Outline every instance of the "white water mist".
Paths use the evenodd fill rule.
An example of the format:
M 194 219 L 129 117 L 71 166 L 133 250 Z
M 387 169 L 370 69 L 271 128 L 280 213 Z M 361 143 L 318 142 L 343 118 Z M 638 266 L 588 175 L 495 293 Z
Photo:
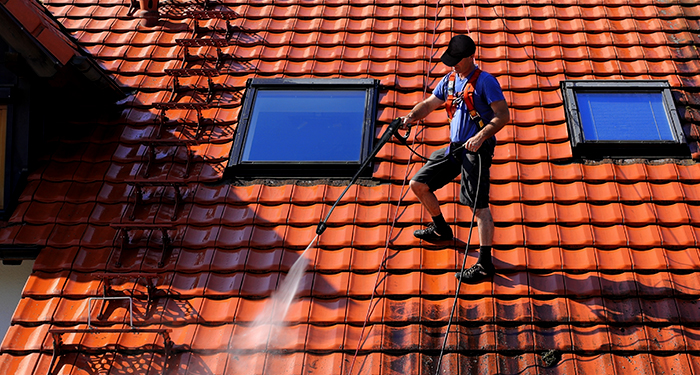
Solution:
M 231 349 L 239 369 L 249 369 L 254 372 L 258 364 L 253 358 L 255 353 L 264 353 L 284 346 L 287 338 L 280 332 L 285 326 L 285 319 L 293 302 L 297 295 L 304 274 L 310 261 L 305 255 L 319 236 L 316 235 L 292 266 L 284 279 L 279 285 L 278 289 L 274 291 L 261 312 L 247 329 L 245 333 L 234 338 Z

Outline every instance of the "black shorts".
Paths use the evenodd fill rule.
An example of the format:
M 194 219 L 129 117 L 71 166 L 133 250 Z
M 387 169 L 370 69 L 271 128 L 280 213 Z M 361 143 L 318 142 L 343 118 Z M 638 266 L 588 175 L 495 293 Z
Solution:
M 463 149 L 445 156 L 447 148 L 443 148 L 434 152 L 430 158 L 437 161 L 429 161 L 413 176 L 411 180 L 427 184 L 430 190 L 434 191 L 446 185 L 461 173 L 460 203 L 479 209 L 488 208 L 489 200 L 490 174 L 489 172 L 496 143 L 493 137 L 484 143 L 477 153 L 470 152 Z M 479 176 L 479 160 L 481 164 L 481 176 Z M 477 198 L 477 184 L 480 180 Z M 476 206 L 473 205 L 476 196 Z

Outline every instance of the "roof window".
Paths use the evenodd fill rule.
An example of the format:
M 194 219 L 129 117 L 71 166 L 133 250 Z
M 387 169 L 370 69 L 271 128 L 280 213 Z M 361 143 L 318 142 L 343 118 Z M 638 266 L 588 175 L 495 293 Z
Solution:
M 228 169 L 234 176 L 251 177 L 340 177 L 353 176 L 370 153 L 374 136 L 378 82 L 372 79 L 252 79 L 248 81 Z
M 586 158 L 640 158 L 689 157 L 690 153 L 685 140 L 668 82 L 647 80 L 623 81 L 613 80 L 561 81 L 567 123 L 574 155 Z

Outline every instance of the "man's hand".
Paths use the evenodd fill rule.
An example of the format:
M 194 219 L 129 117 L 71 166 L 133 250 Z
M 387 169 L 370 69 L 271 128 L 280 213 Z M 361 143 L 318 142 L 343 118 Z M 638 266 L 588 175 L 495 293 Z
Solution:
M 409 128 L 415 123 L 415 119 L 411 118 L 413 117 L 409 115 L 401 117 L 400 117 L 402 120 L 401 124 L 399 128 L 403 130 L 405 130 Z
M 437 108 L 445 102 L 431 94 L 428 98 L 417 104 L 407 115 L 402 117 L 402 122 L 401 129 L 406 129 L 420 120 L 424 118 L 431 112 Z
M 505 100 L 502 100 L 491 103 L 491 106 L 494 112 L 494 116 L 490 122 L 475 135 L 465 142 L 465 149 L 471 152 L 477 152 L 483 143 L 498 132 L 499 130 L 503 128 L 508 121 L 510 121 L 510 116 L 507 104 Z
M 485 139 L 483 136 L 482 132 L 479 132 L 464 143 L 465 149 L 471 152 L 477 152 L 483 143 Z

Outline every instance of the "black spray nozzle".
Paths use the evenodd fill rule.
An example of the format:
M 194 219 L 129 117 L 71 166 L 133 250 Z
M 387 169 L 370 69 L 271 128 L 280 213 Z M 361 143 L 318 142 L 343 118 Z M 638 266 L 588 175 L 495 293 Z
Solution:
M 397 118 L 392 121 L 384 133 L 377 142 L 375 147 L 375 151 L 379 151 L 382 146 L 388 142 L 392 135 L 398 134 L 398 130 L 402 122 L 401 118 Z
M 316 230 L 316 234 L 319 235 L 320 235 L 326 230 L 327 226 L 325 221 L 321 221 L 318 225 Z
M 402 118 L 396 118 L 390 123 L 386 133 L 389 133 L 394 135 L 400 142 L 401 143 L 405 145 L 410 134 L 410 127 L 408 127 L 406 133 L 402 136 L 400 135 L 398 131 L 400 128 L 403 122 Z

